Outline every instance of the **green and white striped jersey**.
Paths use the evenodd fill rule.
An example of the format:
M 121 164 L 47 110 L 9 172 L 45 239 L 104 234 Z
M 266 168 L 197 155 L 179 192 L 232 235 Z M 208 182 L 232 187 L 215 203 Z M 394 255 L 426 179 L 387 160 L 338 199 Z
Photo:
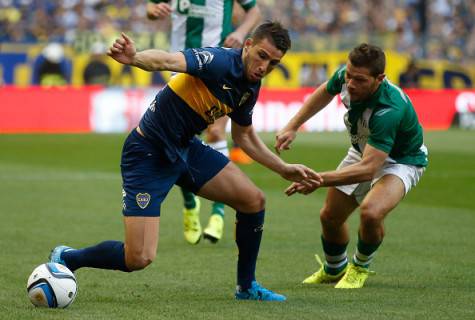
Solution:
M 174 52 L 189 48 L 195 48 L 208 46 L 213 47 L 222 45 L 227 35 L 232 32 L 232 18 L 233 0 L 149 0 L 154 3 L 169 2 L 172 8 L 171 21 L 172 19 L 171 42 L 170 52 Z M 256 0 L 236 0 L 245 11 L 250 9 L 256 5 Z
M 353 147 L 362 154 L 366 143 L 389 154 L 389 160 L 398 163 L 419 166 L 428 166 L 427 149 L 423 143 L 423 131 L 409 97 L 398 87 L 385 78 L 375 93 L 367 101 L 357 102 L 350 102 L 350 97 L 345 82 L 346 66 L 336 71 L 327 84 L 327 91 L 333 95 L 340 93 L 342 102 L 348 110 L 344 119 Z

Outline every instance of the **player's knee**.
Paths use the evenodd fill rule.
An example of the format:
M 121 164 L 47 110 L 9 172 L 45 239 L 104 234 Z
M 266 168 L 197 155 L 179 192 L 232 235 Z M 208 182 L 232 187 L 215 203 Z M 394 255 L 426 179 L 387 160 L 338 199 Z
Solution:
M 336 227 L 340 226 L 343 222 L 335 216 L 332 212 L 329 207 L 325 205 L 320 211 L 320 218 L 321 224 L 325 227 Z
M 370 227 L 376 227 L 380 225 L 381 225 L 383 218 L 384 215 L 378 210 L 377 206 L 367 202 L 363 202 L 360 207 L 360 217 L 361 223 L 363 226 Z
M 136 271 L 141 270 L 145 268 L 152 263 L 155 258 L 155 254 L 151 255 L 143 254 L 133 254 L 131 255 L 126 257 L 126 262 L 127 268 L 131 271 Z
M 240 211 L 245 212 L 258 212 L 264 209 L 265 207 L 265 196 L 263 192 L 259 189 L 257 189 L 251 193 L 247 194 L 243 197 L 243 203 L 241 208 L 236 208 Z
M 212 143 L 224 140 L 226 139 L 225 132 L 221 127 L 217 126 L 210 126 L 207 131 L 207 141 L 208 143 Z

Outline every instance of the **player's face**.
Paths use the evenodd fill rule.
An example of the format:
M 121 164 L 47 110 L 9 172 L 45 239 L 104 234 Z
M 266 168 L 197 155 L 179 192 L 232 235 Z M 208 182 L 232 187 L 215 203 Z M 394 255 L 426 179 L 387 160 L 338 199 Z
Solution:
M 252 39 L 247 39 L 245 42 L 243 52 L 243 59 L 246 78 L 251 82 L 256 82 L 260 80 L 274 69 L 284 55 L 284 53 L 278 49 L 266 38 L 265 38 L 255 43 Z
M 363 67 L 355 67 L 348 60 L 345 76 L 345 81 L 350 97 L 350 101 L 363 101 L 369 98 L 378 88 L 380 84 L 383 80 L 385 76 L 384 74 L 379 75 L 375 77 L 370 74 L 370 69 Z

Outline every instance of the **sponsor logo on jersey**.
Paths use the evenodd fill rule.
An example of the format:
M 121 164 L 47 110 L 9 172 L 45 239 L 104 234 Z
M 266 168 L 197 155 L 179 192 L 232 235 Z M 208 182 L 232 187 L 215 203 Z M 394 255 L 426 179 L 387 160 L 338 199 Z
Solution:
M 151 112 L 155 112 L 156 108 L 156 101 L 155 99 L 150 103 L 149 108 Z
M 251 95 L 249 92 L 245 92 L 247 93 L 244 93 L 240 100 L 239 104 L 237 105 L 240 106 L 246 102 L 247 100 Z
M 148 205 L 150 202 L 151 197 L 150 194 L 146 193 L 138 193 L 136 196 L 136 201 L 138 205 L 141 209 L 145 209 Z
M 233 88 L 231 87 L 230 87 L 225 84 L 223 84 L 222 88 L 225 90 L 230 90 Z
M 373 114 L 376 116 L 382 116 L 387 113 L 391 111 L 391 109 L 390 108 L 387 108 L 379 110 Z

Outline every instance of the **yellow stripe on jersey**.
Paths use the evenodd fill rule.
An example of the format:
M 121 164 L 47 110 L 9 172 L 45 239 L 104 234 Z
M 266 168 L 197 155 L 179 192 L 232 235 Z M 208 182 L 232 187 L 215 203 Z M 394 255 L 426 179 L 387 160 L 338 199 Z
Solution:
M 199 78 L 183 73 L 179 73 L 171 78 L 168 85 L 181 99 L 185 101 L 187 105 L 200 115 L 208 124 L 212 124 L 217 119 L 231 112 L 232 109 L 213 95 L 206 86 Z

